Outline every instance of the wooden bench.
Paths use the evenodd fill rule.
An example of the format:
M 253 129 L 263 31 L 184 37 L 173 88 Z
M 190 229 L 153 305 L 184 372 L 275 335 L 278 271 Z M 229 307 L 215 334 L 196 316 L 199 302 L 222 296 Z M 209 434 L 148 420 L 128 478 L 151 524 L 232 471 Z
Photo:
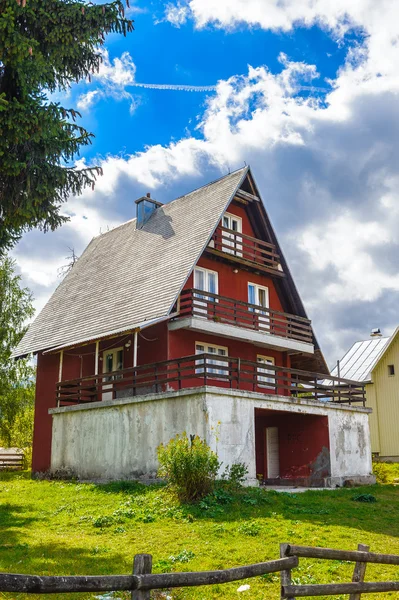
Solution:
M 24 454 L 20 450 L 12 448 L 8 449 L 0 448 L 0 470 L 22 470 L 24 466 Z

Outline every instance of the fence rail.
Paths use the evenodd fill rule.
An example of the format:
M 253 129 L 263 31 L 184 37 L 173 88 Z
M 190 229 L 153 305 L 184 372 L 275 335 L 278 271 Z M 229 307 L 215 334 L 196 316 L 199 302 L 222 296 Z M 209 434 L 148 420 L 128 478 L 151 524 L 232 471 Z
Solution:
M 280 559 L 239 567 L 214 571 L 186 572 L 159 574 L 152 574 L 152 556 L 148 554 L 138 554 L 134 558 L 132 575 L 90 576 L 44 576 L 0 573 L 0 592 L 36 594 L 73 593 L 131 591 L 132 600 L 150 600 L 150 590 L 222 584 L 255 577 L 269 573 L 280 572 L 281 582 L 280 599 L 293 599 L 301 597 L 332 596 L 349 594 L 350 600 L 360 600 L 362 594 L 399 591 L 399 581 L 364 582 L 365 567 L 367 563 L 399 565 L 399 556 L 369 553 L 366 546 L 359 544 L 358 551 L 348 551 L 325 548 L 314 548 L 284 544 L 280 544 Z M 299 565 L 299 558 L 314 558 L 328 560 L 348 560 L 355 563 L 352 582 L 342 583 L 293 585 L 291 579 L 291 571 Z
M 177 359 L 130 368 L 99 376 L 94 375 L 77 379 L 60 382 L 56 384 L 57 405 L 62 406 L 71 403 L 84 403 L 116 398 L 128 395 L 164 392 L 207 385 L 251 391 L 267 394 L 276 394 L 288 397 L 297 397 L 341 403 L 361 402 L 365 406 L 365 389 L 362 383 L 330 376 L 327 383 L 323 382 L 325 375 L 236 358 L 208 353 L 202 353 Z
M 298 557 L 291 557 L 240 567 L 222 570 L 197 572 L 184 572 L 160 574 L 151 574 L 152 566 L 151 555 L 135 555 L 133 575 L 97 576 L 43 576 L 0 573 L 0 592 L 47 594 L 60 593 L 83 592 L 130 591 L 147 592 L 154 589 L 162 589 L 220 584 L 250 578 L 268 573 L 280 572 L 282 568 L 294 568 L 298 563 Z M 131 595 L 134 599 L 149 598 L 149 593 L 145 595 Z
M 281 277 L 285 276 L 281 268 L 280 261 L 280 257 L 276 250 L 276 246 L 272 244 L 236 231 L 234 231 L 219 225 L 215 231 L 207 248 L 208 252 L 221 254 L 236 262 L 240 262 Z
M 241 301 L 196 289 L 183 290 L 180 297 L 179 318 L 190 316 L 194 316 L 258 331 L 265 333 L 312 344 L 313 340 L 311 325 L 311 321 L 302 317 Z
M 349 594 L 349 600 L 360 600 L 362 594 L 395 591 L 399 591 L 399 581 L 375 582 L 364 582 L 367 563 L 399 565 L 399 555 L 373 553 L 369 552 L 369 547 L 362 544 L 358 545 L 358 551 L 349 551 L 318 547 L 311 547 L 286 544 L 280 544 L 280 557 L 312 558 L 326 560 L 338 560 L 355 562 L 352 582 L 347 583 L 292 585 L 291 580 L 291 567 L 283 571 L 280 576 L 281 580 L 281 599 L 293 599 L 301 597 L 332 596 L 343 594 Z

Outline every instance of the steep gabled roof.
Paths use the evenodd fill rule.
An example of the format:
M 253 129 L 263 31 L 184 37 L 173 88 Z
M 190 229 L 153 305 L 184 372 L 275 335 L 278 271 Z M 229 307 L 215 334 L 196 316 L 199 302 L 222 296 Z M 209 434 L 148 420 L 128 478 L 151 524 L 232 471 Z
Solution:
M 399 326 L 390 337 L 372 337 L 367 340 L 355 342 L 339 363 L 341 377 L 362 382 L 370 381 L 372 373 L 381 359 L 393 342 L 396 337 L 399 333 Z M 337 365 L 330 374 L 337 375 L 338 371 Z
M 127 222 L 93 239 L 75 265 L 56 290 L 30 327 L 14 353 L 15 357 L 46 350 L 74 345 L 144 327 L 166 318 L 171 311 L 180 292 L 207 245 L 222 216 L 239 188 L 250 198 L 248 213 L 255 234 L 258 238 L 275 244 L 285 277 L 276 279 L 276 285 L 285 311 L 306 318 L 306 313 L 249 167 L 245 167 L 159 207 L 141 229 L 136 229 L 136 219 Z M 292 367 L 324 373 L 330 373 L 314 335 L 315 355 L 296 354 L 291 356 Z
M 75 265 L 55 291 L 47 303 L 31 325 L 15 351 L 14 356 L 20 356 L 59 346 L 97 338 L 106 335 L 134 329 L 145 322 L 166 316 L 170 311 L 181 289 L 207 244 L 225 210 L 249 170 L 245 167 L 179 198 L 157 209 L 141 229 L 136 229 L 136 219 L 127 222 L 93 239 Z

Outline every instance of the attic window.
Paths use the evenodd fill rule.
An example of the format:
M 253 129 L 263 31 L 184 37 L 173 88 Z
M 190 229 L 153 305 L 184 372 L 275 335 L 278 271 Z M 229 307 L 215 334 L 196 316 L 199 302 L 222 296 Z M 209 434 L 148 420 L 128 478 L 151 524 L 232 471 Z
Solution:
M 388 365 L 388 376 L 394 376 L 395 374 L 395 368 L 393 364 L 389 364 L 391 365 Z

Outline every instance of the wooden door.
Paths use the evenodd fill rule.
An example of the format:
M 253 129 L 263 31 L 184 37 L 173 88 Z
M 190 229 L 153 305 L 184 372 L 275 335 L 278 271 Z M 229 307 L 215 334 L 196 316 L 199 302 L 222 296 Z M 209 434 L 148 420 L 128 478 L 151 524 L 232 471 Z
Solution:
M 280 476 L 279 453 L 279 442 L 278 427 L 265 427 L 266 449 L 266 456 L 267 478 L 272 479 L 278 478 Z

